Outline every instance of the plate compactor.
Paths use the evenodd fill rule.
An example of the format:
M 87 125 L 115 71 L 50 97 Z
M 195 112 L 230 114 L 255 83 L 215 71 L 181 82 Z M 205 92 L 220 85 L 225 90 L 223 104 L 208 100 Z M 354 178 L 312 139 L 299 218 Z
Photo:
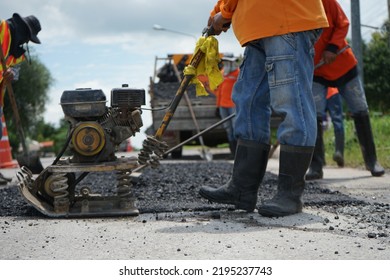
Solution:
M 135 204 L 136 200 L 132 192 L 131 175 L 147 166 L 154 168 L 159 167 L 159 160 L 170 151 L 162 138 L 171 120 L 182 97 L 191 81 L 196 75 L 195 71 L 189 71 L 184 76 L 176 93 L 166 111 L 159 128 L 153 136 L 147 136 L 137 158 L 131 157 L 116 158 L 115 151 L 119 144 L 139 131 L 142 126 L 141 111 L 141 105 L 145 105 L 145 91 L 126 87 L 111 90 L 111 107 L 106 107 L 106 97 L 101 90 L 79 89 L 63 92 L 61 99 L 61 105 L 66 119 L 70 125 L 67 140 L 62 150 L 51 165 L 46 168 L 35 178 L 31 171 L 26 167 L 22 167 L 18 174 L 19 188 L 24 198 L 40 212 L 50 217 L 126 216 L 135 216 L 139 214 Z M 115 196 L 105 196 L 93 193 L 89 187 L 75 187 L 91 172 L 106 172 L 116 170 L 117 178 L 117 188 Z M 188 67 L 196 70 L 205 56 L 200 46 L 192 57 Z M 198 133 L 189 139 L 193 139 L 220 125 L 234 116 L 234 114 Z M 203 30 L 202 35 L 206 38 L 214 34 L 214 30 L 210 27 Z M 62 157 L 67 150 L 72 154 L 69 158 Z M 171 149 L 176 149 L 184 145 L 185 141 Z
M 90 89 L 80 89 L 64 91 L 61 97 L 61 104 L 66 120 L 69 124 L 68 135 L 64 147 L 51 165 L 46 167 L 36 178 L 27 167 L 22 167 L 18 174 L 19 188 L 24 198 L 39 211 L 45 215 L 52 217 L 135 216 L 139 214 L 132 191 L 130 174 L 132 170 L 139 165 L 136 157 L 124 157 L 118 158 L 115 154 L 120 143 L 139 132 L 142 125 L 141 111 L 140 107 L 145 104 L 145 91 L 141 89 L 133 89 L 124 84 L 121 88 L 111 89 L 111 107 L 106 107 L 106 97 L 102 90 Z M 76 187 L 90 172 L 109 172 L 114 170 L 117 176 L 116 189 L 116 195 L 105 195 L 93 193 L 90 187 Z M 70 155 L 64 157 L 64 153 Z

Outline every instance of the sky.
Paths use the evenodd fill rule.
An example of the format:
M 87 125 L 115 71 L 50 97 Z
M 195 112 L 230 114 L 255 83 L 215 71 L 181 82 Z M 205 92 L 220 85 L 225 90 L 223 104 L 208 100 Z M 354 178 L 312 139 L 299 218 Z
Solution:
M 43 30 L 38 34 L 42 45 L 30 44 L 30 51 L 38 56 L 54 77 L 54 82 L 49 91 L 49 97 L 44 114 L 45 121 L 57 125 L 64 116 L 60 104 L 60 98 L 64 90 L 73 90 L 77 88 L 85 88 L 102 89 L 109 101 L 111 90 L 127 83 L 130 87 L 148 90 L 150 77 L 153 76 L 155 57 L 163 57 L 172 53 L 192 53 L 196 42 L 207 22 L 209 13 L 216 1 L 204 0 L 191 1 L 187 0 L 75 0 L 2 0 L 0 6 L 0 18 L 5 19 L 10 18 L 15 11 L 22 16 L 35 15 L 40 21 Z M 380 27 L 388 16 L 387 0 L 360 0 L 361 24 Z M 243 53 L 243 48 L 236 42 L 232 29 L 218 37 L 220 53 L 232 53 L 237 56 Z M 152 124 L 151 113 L 143 109 L 143 128 L 131 141 L 133 146 L 140 148 L 145 137 L 144 131 Z M 339 2 L 348 17 L 350 17 L 350 0 L 340 0 Z M 373 28 L 362 27 L 363 40 L 369 41 Z M 163 26 L 167 31 L 158 31 L 152 28 L 156 24 Z M 150 97 L 146 93 L 146 103 L 145 107 L 149 107 Z

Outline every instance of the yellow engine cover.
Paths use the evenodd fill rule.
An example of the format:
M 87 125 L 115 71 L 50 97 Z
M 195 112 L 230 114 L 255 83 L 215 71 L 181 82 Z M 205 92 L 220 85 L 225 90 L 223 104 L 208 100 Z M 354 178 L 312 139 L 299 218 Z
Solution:
M 103 148 L 105 144 L 105 137 L 104 130 L 101 125 L 95 122 L 86 122 L 77 124 L 72 136 L 72 142 L 74 150 L 78 153 L 85 156 L 93 156 L 99 153 Z

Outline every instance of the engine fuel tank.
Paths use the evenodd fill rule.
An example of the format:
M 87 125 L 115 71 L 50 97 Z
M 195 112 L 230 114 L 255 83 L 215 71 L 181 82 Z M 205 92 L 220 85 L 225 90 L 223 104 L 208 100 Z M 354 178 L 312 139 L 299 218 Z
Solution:
M 91 118 L 100 117 L 104 115 L 106 111 L 106 96 L 102 90 L 98 89 L 84 88 L 73 90 L 68 90 L 64 91 L 61 97 L 60 101 L 64 114 L 71 117 L 78 118 Z

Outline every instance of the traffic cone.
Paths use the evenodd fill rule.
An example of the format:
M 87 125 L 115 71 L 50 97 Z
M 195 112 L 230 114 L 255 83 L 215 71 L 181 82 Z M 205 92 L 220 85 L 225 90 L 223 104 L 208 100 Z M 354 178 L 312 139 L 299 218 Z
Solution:
M 0 168 L 13 168 L 18 167 L 18 162 L 12 159 L 11 148 L 9 142 L 9 140 L 4 116 L 3 114 L 1 119 L 2 123 L 2 137 L 0 140 Z

